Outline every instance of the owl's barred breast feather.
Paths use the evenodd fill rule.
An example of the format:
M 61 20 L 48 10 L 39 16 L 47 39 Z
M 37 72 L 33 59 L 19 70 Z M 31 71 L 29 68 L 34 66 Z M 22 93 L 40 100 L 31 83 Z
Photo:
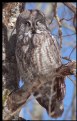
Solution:
M 60 53 L 58 53 L 59 49 L 56 47 L 54 46 L 57 46 L 54 41 L 52 37 L 51 37 L 49 33 L 45 32 L 42 33 L 38 35 L 36 35 L 38 34 L 34 35 L 33 40 L 34 41 L 38 44 L 36 45 L 37 44 L 33 45 L 38 47 L 35 48 L 35 50 L 32 56 L 33 57 L 33 61 L 37 66 L 39 75 L 40 74 L 44 74 L 42 75 L 46 74 L 45 75 L 50 73 L 54 71 L 54 69 L 58 68 L 61 64 Z
M 24 71 L 24 74 L 28 76 L 29 74 L 29 81 L 32 77 L 35 72 L 36 74 L 36 75 L 40 76 L 41 75 L 45 76 L 45 77 L 49 75 L 50 76 L 51 74 L 51 78 L 56 68 L 59 68 L 57 67 L 61 66 L 61 62 L 59 50 L 57 46 L 57 42 L 56 45 L 54 41 L 56 41 L 55 38 L 53 39 L 50 34 L 51 33 L 43 32 L 39 34 L 35 34 L 33 37 L 33 47 L 30 46 L 30 44 L 26 45 L 23 45 L 21 48 L 21 45 L 19 50 L 18 50 L 16 55 L 18 56 L 17 59 L 18 63 L 20 63 L 20 67 L 18 67 L 22 69 L 20 69 L 22 74 Z M 18 62 L 20 61 L 18 57 L 20 57 L 20 58 L 22 62 Z M 23 79 L 26 80 L 26 77 Z M 20 50 L 20 55 L 19 53 Z M 30 77 L 31 74 L 31 78 Z M 25 39 L 26 41 L 26 38 Z

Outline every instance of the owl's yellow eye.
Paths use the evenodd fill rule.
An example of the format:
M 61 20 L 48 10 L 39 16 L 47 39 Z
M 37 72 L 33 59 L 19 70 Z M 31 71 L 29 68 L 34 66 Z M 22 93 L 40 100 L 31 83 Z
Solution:
M 41 24 L 41 22 L 43 21 L 40 20 L 36 21 L 36 25 Z
M 26 21 L 25 24 L 27 26 L 31 26 L 31 23 L 28 21 Z

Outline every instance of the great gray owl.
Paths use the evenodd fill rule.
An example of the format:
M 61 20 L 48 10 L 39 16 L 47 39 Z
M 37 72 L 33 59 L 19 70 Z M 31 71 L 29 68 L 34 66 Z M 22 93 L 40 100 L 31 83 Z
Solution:
M 22 80 L 23 80 L 26 86 L 28 83 L 31 84 L 30 81 L 36 81 L 40 80 L 40 82 L 47 80 L 49 81 L 37 91 L 35 92 L 35 96 L 38 92 L 42 94 L 42 97 L 37 99 L 39 103 L 47 109 L 48 112 L 49 99 L 50 95 L 53 95 L 54 92 L 56 92 L 53 97 L 52 99 L 51 108 L 51 116 L 53 117 L 57 117 L 61 115 L 62 115 L 64 109 L 62 100 L 63 100 L 65 93 L 65 88 L 64 77 L 55 77 L 53 80 L 53 76 L 55 73 L 56 68 L 60 67 L 62 63 L 61 64 L 61 59 L 60 52 L 57 41 L 56 40 L 51 34 L 49 27 L 48 19 L 46 17 L 41 11 L 37 10 L 25 10 L 25 11 L 21 13 L 17 19 L 16 26 L 17 39 L 16 48 L 16 52 L 15 50 L 16 55 L 17 63 L 19 70 L 20 75 Z M 53 83 L 52 89 L 51 87 L 52 83 Z M 53 90 L 51 94 L 51 88 L 52 90 Z

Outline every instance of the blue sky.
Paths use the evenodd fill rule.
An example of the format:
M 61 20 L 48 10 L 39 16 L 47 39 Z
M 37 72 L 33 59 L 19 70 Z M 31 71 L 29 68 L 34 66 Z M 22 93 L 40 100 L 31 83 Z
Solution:
M 60 120 L 64 119 L 64 116 L 67 109 L 71 103 L 72 101 L 73 91 L 75 87 L 71 80 L 67 78 L 65 79 L 66 89 L 66 94 L 64 100 L 64 110 L 65 110 L 62 116 L 56 120 Z M 63 38 L 63 43 L 62 47 L 63 47 L 61 51 L 62 56 L 69 56 L 70 53 L 72 49 L 72 45 L 74 47 L 76 44 L 76 35 L 71 35 L 73 36 L 68 36 Z M 60 6 L 58 10 L 57 9 L 58 15 L 60 18 L 66 17 L 64 18 L 68 19 L 70 18 L 73 17 L 73 13 L 66 7 L 62 6 Z M 24 119 L 31 120 L 30 116 L 26 110 L 27 105 L 30 109 L 31 111 L 32 109 L 32 101 L 30 101 L 30 103 L 29 101 L 21 111 L 21 115 L 22 114 Z M 73 30 L 71 30 L 67 28 L 65 27 L 66 26 L 62 27 L 62 33 L 63 35 L 72 34 L 76 32 Z M 26 3 L 26 9 L 33 9 L 38 8 L 37 3 Z M 46 111 L 43 113 L 43 119 L 46 120 L 50 120 L 53 119 L 49 117 Z M 46 7 L 47 7 L 47 3 L 43 3 L 40 10 L 45 11 Z M 76 58 L 76 50 L 72 53 L 71 58 L 73 60 L 77 59 Z M 57 28 L 55 28 L 54 30 L 53 28 L 52 34 L 57 34 Z M 68 25 L 72 26 L 71 21 L 66 21 L 66 24 L 70 24 Z M 71 114 L 71 109 L 70 109 L 68 118 L 70 118 Z M 65 63 L 69 61 L 62 60 L 63 63 Z M 70 42 L 71 43 L 70 45 L 66 44 Z M 73 75 L 72 77 L 74 79 L 75 79 Z M 53 120 L 55 120 L 54 118 Z M 68 14 L 69 13 L 71 14 Z

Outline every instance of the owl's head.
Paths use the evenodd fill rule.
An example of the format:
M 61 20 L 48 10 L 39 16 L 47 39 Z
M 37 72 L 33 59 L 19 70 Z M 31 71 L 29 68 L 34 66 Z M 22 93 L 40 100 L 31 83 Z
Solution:
M 47 19 L 44 13 L 39 10 L 25 10 L 25 11 L 21 13 L 17 19 L 16 26 L 16 30 L 17 34 L 21 35 L 19 34 L 24 33 L 25 35 L 29 35 L 29 37 L 33 37 L 31 36 L 38 33 L 39 35 L 40 33 L 48 30 L 49 32 L 49 24 Z

